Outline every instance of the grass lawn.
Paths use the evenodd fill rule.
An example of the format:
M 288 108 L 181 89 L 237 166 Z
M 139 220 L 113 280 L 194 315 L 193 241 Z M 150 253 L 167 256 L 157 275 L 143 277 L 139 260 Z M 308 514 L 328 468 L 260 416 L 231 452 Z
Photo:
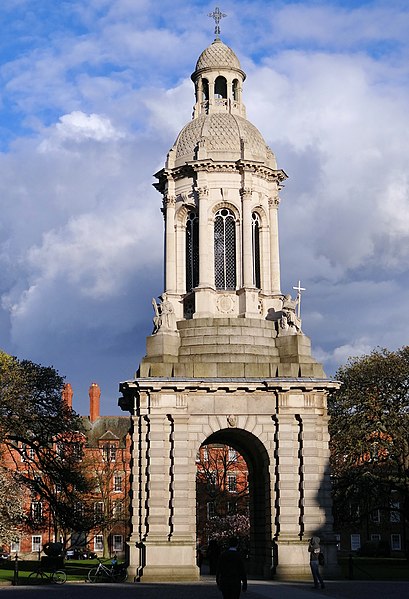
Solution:
M 389 558 L 352 557 L 352 577 L 355 580 L 409 580 L 409 561 L 405 559 Z M 343 578 L 351 578 L 350 574 L 349 557 L 340 558 L 339 562 L 341 566 Z
M 64 570 L 67 575 L 67 581 L 84 581 L 87 577 L 88 571 L 99 563 L 97 560 L 67 560 L 65 563 Z M 39 564 L 38 561 L 26 560 L 18 560 L 18 576 L 19 584 L 24 584 L 28 583 L 27 579 L 30 573 L 38 569 Z M 13 559 L 9 561 L 0 561 L 0 583 L 3 581 L 13 581 L 14 577 L 14 569 L 15 563 Z

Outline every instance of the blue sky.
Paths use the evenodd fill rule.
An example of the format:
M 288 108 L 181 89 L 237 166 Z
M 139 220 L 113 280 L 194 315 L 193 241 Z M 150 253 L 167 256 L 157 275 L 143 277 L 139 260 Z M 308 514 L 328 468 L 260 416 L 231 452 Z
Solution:
M 151 185 L 180 129 L 190 120 L 194 97 L 190 76 L 200 52 L 212 42 L 214 23 L 207 15 L 217 6 L 211 2 L 171 0 L 2 0 L 0 7 L 0 188 L 2 211 L 0 222 L 0 345 L 11 354 L 57 368 L 74 387 L 74 406 L 80 413 L 88 413 L 88 387 L 95 380 L 102 388 L 102 413 L 117 413 L 118 382 L 132 377 L 145 350 L 145 336 L 151 332 L 151 298 L 162 293 L 163 220 L 160 212 L 161 198 Z M 231 1 L 216 4 L 229 16 L 221 21 L 222 40 L 234 49 L 247 75 L 243 95 L 248 117 L 259 129 L 289 176 L 280 205 L 280 241 L 283 292 L 290 292 L 299 279 L 307 290 L 303 297 L 303 330 L 311 337 L 314 353 L 330 375 L 348 358 L 380 346 L 394 349 L 408 343 L 409 255 L 409 51 L 409 7 L 406 1 L 296 1 Z

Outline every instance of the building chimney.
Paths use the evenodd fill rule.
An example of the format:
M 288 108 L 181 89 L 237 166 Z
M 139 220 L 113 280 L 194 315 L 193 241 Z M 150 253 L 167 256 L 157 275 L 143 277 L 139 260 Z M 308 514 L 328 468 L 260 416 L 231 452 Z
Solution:
M 89 389 L 90 405 L 90 421 L 93 422 L 99 418 L 100 414 L 99 415 L 100 409 L 100 401 L 101 391 L 99 385 L 96 383 L 92 383 Z
M 63 388 L 62 393 L 62 399 L 66 404 L 68 407 L 72 409 L 72 404 L 73 392 L 72 387 L 70 383 L 66 383 Z

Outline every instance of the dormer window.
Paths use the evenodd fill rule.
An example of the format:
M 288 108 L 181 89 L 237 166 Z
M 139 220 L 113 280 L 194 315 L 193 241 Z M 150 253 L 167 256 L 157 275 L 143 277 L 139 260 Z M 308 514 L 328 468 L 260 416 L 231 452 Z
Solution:
M 104 461 L 109 462 L 115 462 L 116 460 L 116 455 L 117 449 L 116 445 L 107 443 L 102 446 L 102 453 Z

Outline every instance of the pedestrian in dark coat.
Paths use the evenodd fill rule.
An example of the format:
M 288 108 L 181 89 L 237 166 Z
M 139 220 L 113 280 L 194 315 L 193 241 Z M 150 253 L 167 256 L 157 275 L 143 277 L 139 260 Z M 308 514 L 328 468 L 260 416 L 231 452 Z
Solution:
M 320 538 L 314 535 L 309 542 L 308 550 L 310 554 L 310 566 L 314 582 L 314 588 L 319 588 L 324 589 L 325 587 L 323 579 L 320 572 L 319 565 L 319 555 L 321 552 L 320 542 Z
M 216 580 L 218 587 L 222 593 L 223 599 L 239 599 L 242 590 L 247 591 L 247 578 L 244 563 L 238 551 L 238 538 L 232 537 L 229 541 L 229 549 L 221 554 L 217 567 Z

